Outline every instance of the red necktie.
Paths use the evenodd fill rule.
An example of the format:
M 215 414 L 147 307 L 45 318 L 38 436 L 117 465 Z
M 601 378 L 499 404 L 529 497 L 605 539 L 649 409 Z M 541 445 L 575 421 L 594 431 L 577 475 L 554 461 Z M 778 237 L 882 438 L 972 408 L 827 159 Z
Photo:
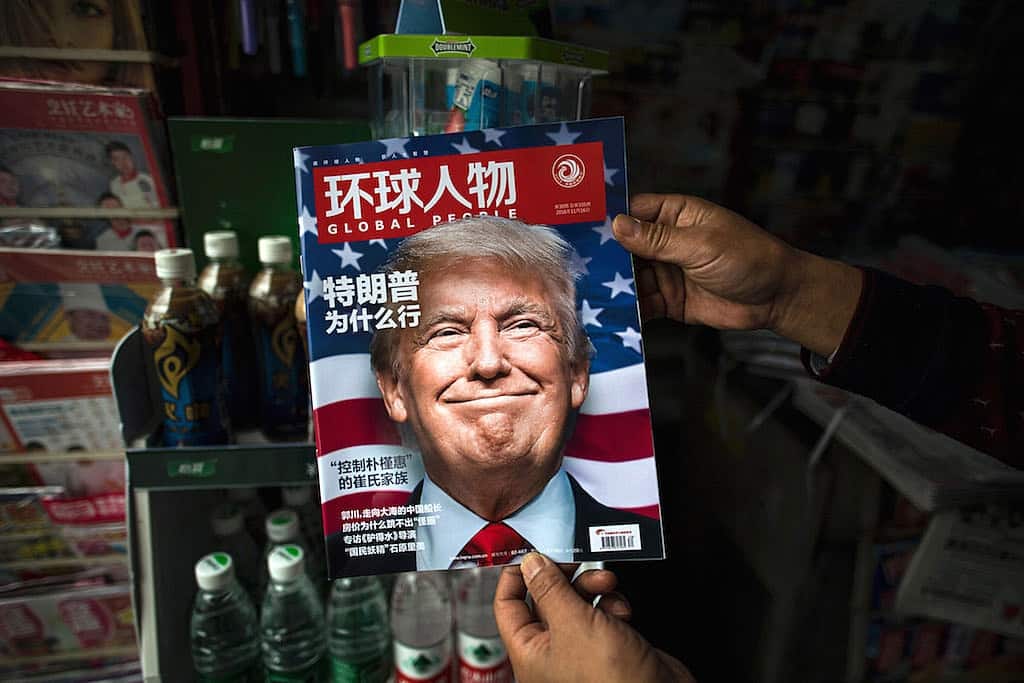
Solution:
M 479 566 L 490 566 L 506 564 L 518 557 L 534 549 L 532 545 L 512 528 L 501 522 L 493 523 L 488 524 L 475 534 L 464 547 L 455 561 L 475 562 Z

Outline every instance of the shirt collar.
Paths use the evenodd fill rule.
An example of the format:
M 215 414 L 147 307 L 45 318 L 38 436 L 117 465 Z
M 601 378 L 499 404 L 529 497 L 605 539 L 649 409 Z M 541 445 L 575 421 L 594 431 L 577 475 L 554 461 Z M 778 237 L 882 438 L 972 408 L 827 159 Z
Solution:
M 536 548 L 557 562 L 572 562 L 575 521 L 575 504 L 570 483 L 564 470 L 560 468 L 538 495 L 512 515 L 502 520 Z M 424 475 L 420 503 L 440 505 L 436 525 L 418 527 L 416 540 L 424 542 L 424 550 L 417 550 L 417 570 L 448 569 L 452 560 L 475 534 L 489 522 L 460 504 Z

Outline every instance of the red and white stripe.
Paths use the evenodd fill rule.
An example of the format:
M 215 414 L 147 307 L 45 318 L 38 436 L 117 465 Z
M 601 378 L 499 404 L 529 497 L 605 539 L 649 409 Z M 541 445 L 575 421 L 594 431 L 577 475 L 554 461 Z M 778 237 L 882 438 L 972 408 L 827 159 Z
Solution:
M 565 467 L 594 498 L 606 505 L 658 518 L 658 492 L 644 366 L 638 364 L 614 370 L 591 374 L 588 397 L 578 415 L 575 431 L 565 450 Z M 330 464 L 340 459 L 408 453 L 397 427 L 387 415 L 367 354 L 348 354 L 324 358 L 311 363 L 310 374 L 322 498 L 326 533 L 336 532 L 341 510 L 403 504 L 422 476 L 422 464 L 415 458 L 410 466 L 409 484 L 385 489 L 343 493 L 339 487 L 337 467 Z

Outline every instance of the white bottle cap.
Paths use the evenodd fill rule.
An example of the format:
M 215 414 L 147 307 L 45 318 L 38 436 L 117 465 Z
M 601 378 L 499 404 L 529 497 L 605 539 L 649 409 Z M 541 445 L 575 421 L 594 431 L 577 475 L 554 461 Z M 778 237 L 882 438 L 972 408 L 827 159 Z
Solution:
M 311 496 L 311 486 L 288 486 L 282 488 L 282 495 L 285 504 L 290 507 L 301 507 L 309 503 Z
M 290 264 L 292 260 L 292 245 L 289 238 L 281 236 L 270 236 L 258 238 L 258 252 L 261 263 L 268 264 Z
M 239 255 L 239 248 L 237 234 L 233 231 L 212 231 L 204 234 L 204 248 L 206 256 L 210 258 L 237 258 Z
M 267 558 L 268 568 L 271 579 L 276 582 L 290 582 L 302 575 L 304 571 L 304 554 L 302 548 L 296 545 L 279 545 L 272 550 Z
M 201 589 L 210 591 L 221 590 L 228 586 L 235 577 L 234 564 L 231 556 L 224 552 L 214 552 L 203 557 L 196 563 L 194 571 L 197 584 Z
M 285 543 L 293 540 L 297 538 L 299 533 L 299 522 L 297 514 L 293 510 L 287 509 L 280 509 L 270 513 L 266 519 L 265 525 L 267 536 L 273 543 Z
M 163 249 L 155 252 L 154 257 L 157 277 L 164 279 L 183 279 L 187 280 L 196 278 L 196 270 L 194 254 L 191 249 L 181 248 Z
M 220 537 L 230 536 L 238 533 L 242 531 L 244 524 L 244 519 L 241 509 L 236 505 L 232 503 L 225 503 L 215 508 L 212 518 L 212 527 L 214 535 Z

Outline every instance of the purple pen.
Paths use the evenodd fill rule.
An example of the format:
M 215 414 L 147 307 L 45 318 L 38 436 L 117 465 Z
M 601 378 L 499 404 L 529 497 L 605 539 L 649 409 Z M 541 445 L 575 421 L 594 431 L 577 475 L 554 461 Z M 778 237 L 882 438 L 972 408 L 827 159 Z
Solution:
M 242 50 L 244 54 L 251 55 L 256 55 L 258 48 L 258 27 L 254 0 L 239 0 L 239 10 L 241 21 L 241 34 Z

